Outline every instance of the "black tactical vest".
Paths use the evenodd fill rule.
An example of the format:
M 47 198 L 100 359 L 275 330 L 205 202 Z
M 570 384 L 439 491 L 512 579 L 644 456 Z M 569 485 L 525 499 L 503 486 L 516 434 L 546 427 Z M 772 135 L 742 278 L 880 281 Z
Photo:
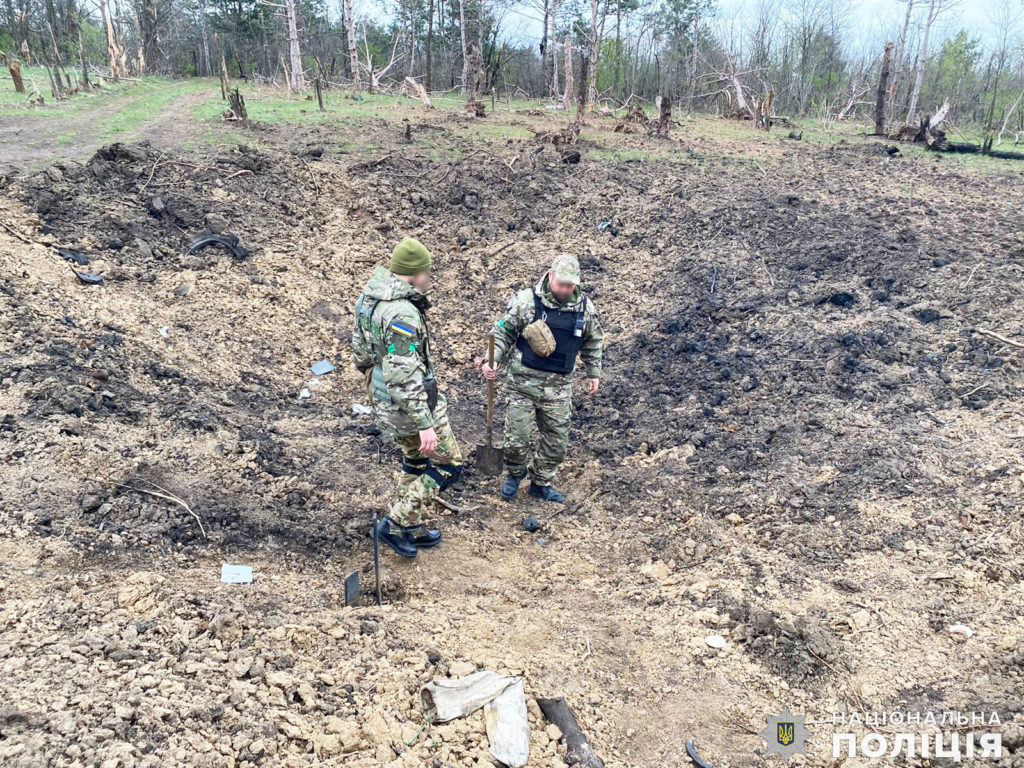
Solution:
M 540 296 L 534 291 L 535 315 L 533 320 L 543 320 L 549 326 L 556 343 L 556 350 L 547 357 L 541 357 L 534 352 L 527 341 L 520 335 L 515 344 L 522 354 L 522 362 L 526 367 L 554 373 L 569 374 L 574 370 L 576 359 L 582 348 L 585 317 L 586 297 L 582 299 L 578 310 L 558 310 L 544 306 Z

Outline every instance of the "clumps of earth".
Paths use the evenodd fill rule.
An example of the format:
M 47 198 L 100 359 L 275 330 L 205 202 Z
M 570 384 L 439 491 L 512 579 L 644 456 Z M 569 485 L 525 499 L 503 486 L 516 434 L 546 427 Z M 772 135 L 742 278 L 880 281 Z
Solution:
M 36 623 L 51 610 L 86 628 L 74 638 L 61 639 L 59 626 L 37 640 L 37 650 L 24 659 L 22 699 L 9 699 L 0 710 L 0 756 L 13 765 L 47 762 L 65 765 L 152 766 L 172 764 L 251 767 L 266 764 L 296 765 L 341 760 L 356 766 L 469 765 L 488 760 L 482 713 L 446 724 L 426 725 L 420 708 L 419 687 L 433 677 L 461 677 L 478 670 L 477 661 L 420 649 L 396 619 L 394 610 L 338 609 L 328 606 L 312 615 L 299 615 L 267 593 L 240 601 L 225 594 L 202 604 L 174 592 L 163 575 L 139 569 L 125 577 L 109 598 L 96 599 L 102 585 L 87 577 L 62 577 L 56 581 L 63 594 L 22 605 L 18 616 L 0 611 L 4 629 L 0 666 L 10 675 L 11 652 L 37 633 Z M 546 722 L 530 692 L 528 709 L 535 765 L 564 766 L 560 731 Z
M 755 164 L 744 147 L 704 138 L 652 145 L 658 161 L 632 162 L 587 156 L 574 166 L 524 140 L 478 141 L 487 151 L 453 160 L 468 151 L 463 123 L 429 115 L 413 122 L 410 144 L 385 120 L 364 125 L 357 150 L 321 129 L 258 133 L 251 144 L 202 154 L 124 145 L 5 181 L 3 211 L 34 244 L 0 234 L 0 612 L 0 751 L 13 764 L 138 765 L 478 765 L 488 758 L 480 719 L 423 729 L 415 693 L 426 677 L 488 668 L 524 675 L 529 693 L 564 693 L 609 766 L 675 765 L 690 735 L 719 768 L 750 764 L 766 714 L 788 707 L 824 718 L 850 704 L 889 710 L 912 697 L 922 708 L 992 707 L 1017 724 L 1023 657 L 1020 598 L 1024 460 L 1020 456 L 1021 354 L 988 331 L 1019 339 L 1024 235 L 1003 209 L 1024 206 L 1018 178 L 969 173 L 947 161 L 770 141 Z M 484 389 L 472 361 L 484 351 L 484 333 L 513 291 L 534 283 L 557 252 L 575 253 L 607 334 L 605 373 L 596 399 L 576 391 L 570 455 L 559 480 L 570 498 L 562 509 L 503 503 L 473 465 L 439 517 L 447 540 L 412 564 L 383 557 L 383 610 L 374 609 L 369 523 L 392 496 L 397 453 L 364 413 L 365 393 L 347 352 L 353 303 L 368 274 L 404 235 L 420 237 L 437 255 L 431 326 L 456 432 L 468 456 L 484 434 Z M 531 705 L 536 765 L 559 766 L 561 748 Z M 219 585 L 221 563 L 253 563 L 253 585 Z M 237 237 L 246 257 L 219 245 L 188 253 L 203 231 Z M 351 571 L 360 573 L 362 607 L 345 607 L 342 584 Z M 68 268 L 103 275 L 103 285 L 82 283 Z M 325 358 L 336 370 L 314 377 L 309 366 Z M 539 531 L 522 530 L 524 517 L 538 517 Z M 811 747 L 831 749 L 826 732 Z

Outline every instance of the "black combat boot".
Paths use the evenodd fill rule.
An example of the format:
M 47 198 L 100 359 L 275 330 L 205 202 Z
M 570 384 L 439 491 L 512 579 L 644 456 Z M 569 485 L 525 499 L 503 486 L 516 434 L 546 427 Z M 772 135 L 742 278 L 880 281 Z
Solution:
M 439 530 L 427 528 L 423 523 L 417 525 L 404 527 L 403 530 L 406 540 L 418 548 L 426 548 L 433 547 L 442 541 L 442 535 Z
M 565 499 L 564 495 L 549 485 L 540 486 L 532 482 L 527 493 L 532 496 L 548 501 L 559 503 L 563 503 Z
M 501 491 L 502 498 L 506 501 L 512 501 L 518 491 L 521 482 L 525 475 L 517 476 L 509 475 L 504 482 Z
M 388 545 L 394 551 L 402 557 L 411 558 L 415 557 L 417 553 L 417 547 L 407 537 L 404 530 L 400 533 L 392 533 L 390 527 L 391 521 L 389 516 L 385 516 L 375 527 L 371 529 L 371 537 L 376 537 L 378 541 Z

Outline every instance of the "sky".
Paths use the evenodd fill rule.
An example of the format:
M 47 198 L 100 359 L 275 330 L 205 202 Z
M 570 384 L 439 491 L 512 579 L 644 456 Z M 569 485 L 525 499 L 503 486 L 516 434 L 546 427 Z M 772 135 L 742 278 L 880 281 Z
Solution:
M 951 6 L 938 17 L 933 27 L 933 40 L 941 40 L 963 28 L 987 46 L 996 41 L 1000 27 L 994 20 L 998 18 L 1000 9 L 1008 5 L 1017 16 L 1014 38 L 1024 42 L 1024 0 L 944 0 L 945 6 Z M 836 0 L 836 7 L 847 13 L 853 44 L 873 49 L 883 43 L 886 37 L 895 38 L 902 25 L 906 10 L 906 0 Z M 720 27 L 746 27 L 756 16 L 758 0 L 715 0 L 715 24 Z M 506 11 L 501 30 L 514 42 L 539 42 L 542 24 L 533 12 Z M 915 0 L 914 17 L 923 23 L 928 8 L 928 0 Z
M 1012 18 L 1010 39 L 1019 47 L 1024 45 L 1024 0 L 937 0 L 946 8 L 937 18 L 932 31 L 932 50 L 937 50 L 943 40 L 964 27 L 988 49 L 998 41 L 1002 25 L 996 20 Z M 846 16 L 849 33 L 847 37 L 857 56 L 863 55 L 869 60 L 879 55 L 886 39 L 897 40 L 906 11 L 906 0 L 834 0 L 836 9 Z M 544 0 L 486 0 L 501 16 L 501 39 L 516 44 L 539 45 L 543 25 L 539 14 Z M 750 28 L 756 17 L 759 0 L 714 0 L 714 26 L 728 38 L 728 32 Z M 913 19 L 917 20 L 917 25 L 912 24 L 911 44 L 916 47 L 928 8 L 929 0 L 914 0 Z M 356 16 L 379 17 L 384 0 L 354 0 Z M 766 0 L 783 7 L 802 2 L 813 4 L 827 0 Z M 653 4 L 657 0 L 641 0 L 641 7 Z M 327 5 L 339 5 L 340 0 Z M 743 40 L 749 36 L 739 35 Z

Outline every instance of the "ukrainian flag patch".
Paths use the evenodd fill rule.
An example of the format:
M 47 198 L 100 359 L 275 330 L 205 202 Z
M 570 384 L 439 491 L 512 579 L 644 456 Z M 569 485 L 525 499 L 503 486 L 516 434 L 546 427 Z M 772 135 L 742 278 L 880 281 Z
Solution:
M 411 337 L 415 336 L 415 331 L 407 326 L 394 322 L 390 326 L 391 330 L 405 337 Z

